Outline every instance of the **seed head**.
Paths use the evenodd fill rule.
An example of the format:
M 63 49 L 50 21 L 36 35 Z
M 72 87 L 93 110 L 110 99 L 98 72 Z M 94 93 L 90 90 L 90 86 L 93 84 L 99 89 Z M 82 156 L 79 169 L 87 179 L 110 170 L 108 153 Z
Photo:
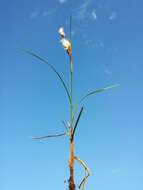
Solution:
M 62 45 L 68 54 L 71 55 L 71 44 L 69 40 L 65 38 L 62 38 L 61 41 Z
M 64 28 L 62 27 L 60 27 L 58 33 L 59 31 L 59 33 L 61 37 L 62 38 L 66 37 L 65 36 Z

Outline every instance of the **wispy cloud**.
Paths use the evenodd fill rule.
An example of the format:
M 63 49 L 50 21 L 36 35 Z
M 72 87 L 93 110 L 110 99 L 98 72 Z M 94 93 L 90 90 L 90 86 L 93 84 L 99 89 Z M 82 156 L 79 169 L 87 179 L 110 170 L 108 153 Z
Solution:
M 117 12 L 114 11 L 110 14 L 109 19 L 110 20 L 115 20 L 117 17 Z
M 52 10 L 37 11 L 32 11 L 29 16 L 30 19 L 36 19 L 40 17 L 44 17 L 49 16 L 55 13 L 56 10 L 54 9 L 50 9 Z
M 117 174 L 121 172 L 121 169 L 119 168 L 115 168 L 111 170 L 112 175 L 113 174 Z
M 63 4 L 64 3 L 68 0 L 59 0 L 59 3 Z
M 95 21 L 97 18 L 96 9 L 92 6 L 90 5 L 92 5 L 92 1 L 90 0 L 85 0 L 72 12 L 74 12 L 75 18 L 81 21 L 85 21 L 87 22 L 91 20 Z
M 113 71 L 109 70 L 109 68 L 105 68 L 104 70 L 105 74 L 110 75 L 113 73 L 111 72 Z M 115 173 L 115 169 L 114 170 L 113 168 L 112 173 Z M 116 171 L 117 171 L 117 170 L 116 169 Z
M 29 19 L 36 19 L 40 14 L 40 12 L 38 11 L 33 11 L 34 12 L 31 12 L 29 17 L 31 18 Z
M 52 9 L 50 10 L 46 10 L 42 12 L 41 11 L 41 16 L 45 17 L 48 16 L 49 16 L 55 13 L 56 11 L 56 9 Z
M 97 41 L 95 45 L 96 48 L 105 48 L 105 43 L 104 45 L 103 41 Z
M 76 11 L 76 18 L 82 20 L 86 18 L 88 14 L 88 10 L 87 12 L 90 2 L 90 0 L 88 0 L 84 1 L 75 11 Z
M 42 14 L 43 17 L 45 17 L 49 15 L 49 11 L 44 11 Z
M 102 50 L 105 48 L 105 44 L 101 41 L 97 41 L 96 39 L 92 39 L 89 37 L 83 34 L 81 35 L 82 39 L 82 44 L 85 45 L 87 46 L 85 47 L 89 47 L 94 49 L 94 48 Z
M 93 20 L 96 20 L 97 18 L 96 10 L 94 10 L 96 9 L 92 10 L 91 15 Z

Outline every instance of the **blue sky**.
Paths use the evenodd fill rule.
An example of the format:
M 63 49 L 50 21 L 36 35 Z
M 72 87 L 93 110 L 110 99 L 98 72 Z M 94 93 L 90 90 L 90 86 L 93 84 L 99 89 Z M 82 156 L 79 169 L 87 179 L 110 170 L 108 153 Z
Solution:
M 1 31 L 0 40 L 1 56 L 0 67 L 0 161 L 0 189 L 5 190 L 37 190 L 41 189 L 62 190 L 67 188 L 64 182 L 69 177 L 68 168 L 68 139 L 63 138 L 41 142 L 36 142 L 31 139 L 31 136 L 43 135 L 63 132 L 62 120 L 68 121 L 69 117 L 68 103 L 61 85 L 54 74 L 46 65 L 40 63 L 31 57 L 23 53 L 20 49 L 30 49 L 44 57 L 61 72 L 68 83 L 69 66 L 68 58 L 60 44 L 59 39 L 58 30 L 60 26 L 64 26 L 67 36 L 69 33 L 69 17 L 72 12 L 73 18 L 73 27 L 72 31 L 73 37 L 74 86 L 75 100 L 77 100 L 87 91 L 108 85 L 119 83 L 120 87 L 102 93 L 88 99 L 84 104 L 84 113 L 82 118 L 78 127 L 75 143 L 76 155 L 85 161 L 89 167 L 92 174 L 87 183 L 86 189 L 91 190 L 95 189 L 102 190 L 124 189 L 129 190 L 143 190 L 143 185 L 142 181 L 143 175 L 143 141 L 142 137 L 143 131 L 143 120 L 142 115 L 143 109 L 143 89 L 142 85 L 143 77 L 142 73 L 143 69 L 143 56 L 142 52 L 143 46 L 143 27 L 142 22 L 143 14 L 142 10 L 143 4 L 141 0 L 124 0 L 119 1 L 115 0 L 80 0 L 76 1 L 66 0 L 20 1 L 16 0 L 10 1 L 6 0 L 1 2 L 0 11 Z M 82 168 L 76 164 L 76 173 L 77 181 L 82 178 Z

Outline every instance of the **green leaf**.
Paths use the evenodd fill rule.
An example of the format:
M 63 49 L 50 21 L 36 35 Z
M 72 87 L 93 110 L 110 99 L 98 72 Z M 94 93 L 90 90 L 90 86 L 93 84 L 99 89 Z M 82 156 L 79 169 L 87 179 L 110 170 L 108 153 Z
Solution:
M 64 136 L 67 134 L 65 133 L 61 133 L 63 134 L 50 135 L 37 137 L 32 137 L 32 139 L 37 140 L 45 140 L 49 138 L 54 138 Z
M 48 65 L 51 69 L 57 76 L 62 84 L 65 90 L 69 100 L 70 103 L 71 101 L 70 94 L 66 84 L 65 83 L 62 77 L 59 73 L 55 68 L 54 66 L 49 63 L 48 62 L 48 61 L 36 54 L 28 50 L 24 50 L 24 52 L 34 57 L 35 58 L 36 58 L 42 62 Z
M 81 109 L 79 113 L 75 124 L 71 138 L 71 141 L 75 140 L 74 139 L 75 132 L 79 121 L 83 111 L 83 107 L 81 107 Z
M 118 84 L 110 86 L 103 88 L 102 88 L 92 91 L 88 93 L 84 96 L 81 98 L 80 103 L 88 97 L 92 95 L 94 95 L 98 93 L 102 92 L 109 89 L 114 88 L 120 85 Z

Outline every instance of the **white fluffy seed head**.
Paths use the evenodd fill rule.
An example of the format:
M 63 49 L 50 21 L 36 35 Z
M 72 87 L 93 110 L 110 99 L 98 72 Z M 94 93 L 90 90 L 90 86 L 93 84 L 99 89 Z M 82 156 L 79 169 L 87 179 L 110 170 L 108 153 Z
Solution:
M 71 54 L 71 44 L 69 40 L 65 38 L 62 38 L 61 41 L 62 45 L 68 54 Z
M 58 32 L 59 32 L 60 35 L 63 39 L 65 36 L 64 28 L 62 27 L 60 27 Z

